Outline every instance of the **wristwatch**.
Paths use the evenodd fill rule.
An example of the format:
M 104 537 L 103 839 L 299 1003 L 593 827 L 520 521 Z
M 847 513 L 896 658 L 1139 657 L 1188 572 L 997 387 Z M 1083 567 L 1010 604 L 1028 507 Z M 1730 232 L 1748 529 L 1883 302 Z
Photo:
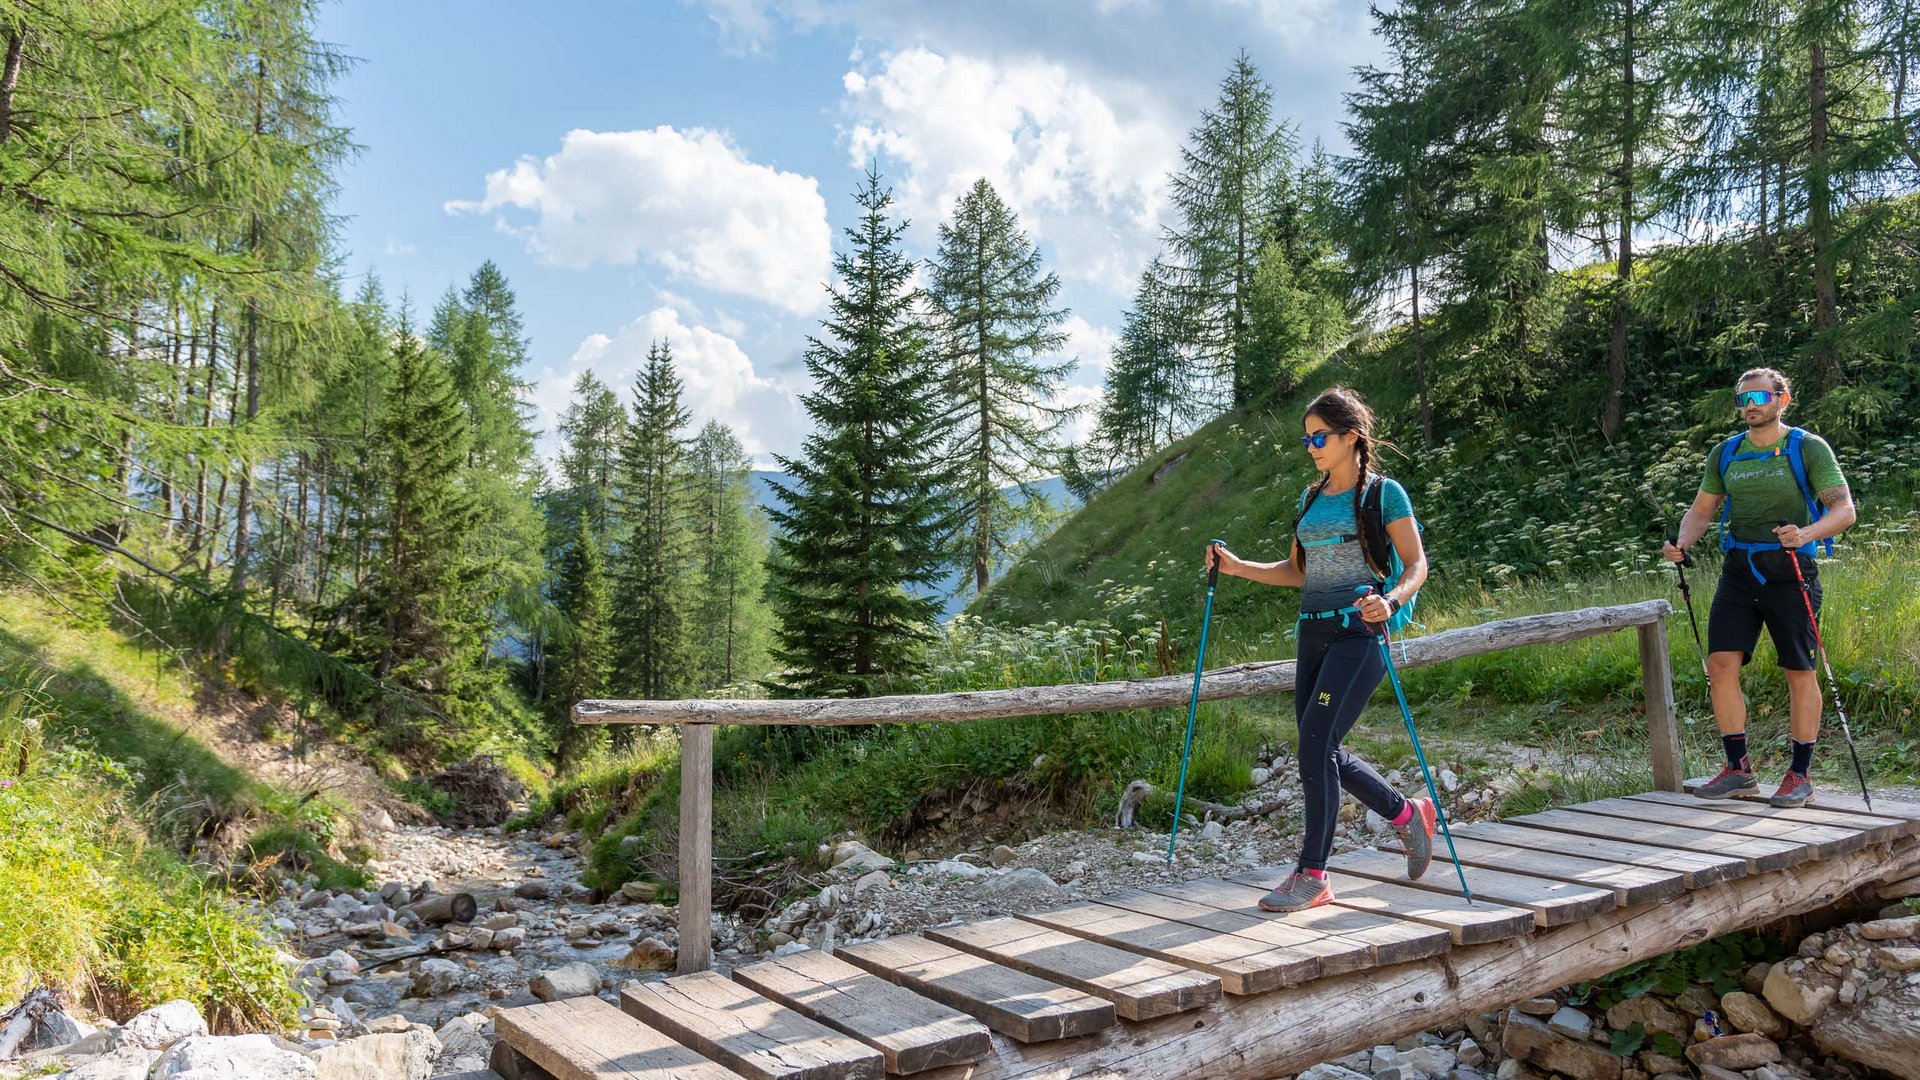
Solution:
M 1400 601 L 1389 593 L 1384 593 L 1383 597 L 1389 609 L 1389 615 L 1396 613 L 1402 606 Z

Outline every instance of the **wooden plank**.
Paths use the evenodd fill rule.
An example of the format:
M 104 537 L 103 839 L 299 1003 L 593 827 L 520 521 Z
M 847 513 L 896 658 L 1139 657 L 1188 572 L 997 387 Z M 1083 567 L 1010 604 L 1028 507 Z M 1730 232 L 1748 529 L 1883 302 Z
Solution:
M 1022 1042 L 1037 1042 L 1088 1034 L 1110 1027 L 1117 1021 L 1114 1003 L 1017 971 L 923 938 L 908 936 L 872 941 L 839 949 L 835 955 L 860 968 L 976 1018 L 995 1031 Z
M 1579 835 L 1621 839 L 1635 843 L 1729 856 L 1746 860 L 1750 873 L 1762 873 L 1798 865 L 1815 857 L 1812 848 L 1805 844 L 1759 837 L 1747 837 L 1709 830 L 1582 813 L 1569 810 L 1551 810 L 1505 819 L 1509 824 Z
M 1465 875 L 1475 898 L 1532 911 L 1537 926 L 1553 926 L 1579 921 L 1618 907 L 1617 894 L 1613 889 L 1485 869 L 1468 867 Z M 1405 856 L 1376 849 L 1363 849 L 1342 853 L 1329 860 L 1328 870 L 1438 893 L 1459 893 L 1455 866 L 1438 851 L 1427 874 L 1417 882 L 1405 879 Z M 1340 886 L 1336 878 L 1336 895 Z
M 1263 922 L 1281 919 L 1288 928 L 1319 932 L 1332 938 L 1362 942 L 1372 947 L 1376 964 L 1389 966 L 1446 952 L 1452 945 L 1452 932 L 1412 921 L 1331 904 L 1276 916 L 1259 908 L 1258 901 L 1282 882 L 1292 868 L 1270 867 L 1233 875 L 1228 880 L 1204 879 L 1160 887 L 1149 887 L 1148 891 L 1196 903 Z
M 657 982 L 629 984 L 620 994 L 625 1011 L 688 1047 L 752 1080 L 882 1080 L 884 1059 L 880 1052 L 755 993 L 717 973 L 697 972 Z
M 1830 806 L 1807 806 L 1799 808 L 1776 808 L 1758 800 L 1730 799 L 1713 801 L 1716 809 L 1763 818 L 1860 830 L 1872 842 L 1885 842 L 1907 835 L 1920 824 L 1902 819 L 1867 815 Z M 1661 803 L 1667 805 L 1696 806 L 1701 802 L 1697 797 L 1681 793 L 1649 792 L 1628 797 L 1633 801 Z
M 682 974 L 708 970 L 711 962 L 711 937 L 712 801 L 713 781 L 712 758 L 714 732 L 711 724 L 688 724 L 681 729 L 681 749 L 679 807 L 678 938 L 677 971 Z
M 500 1039 L 558 1080 L 739 1080 L 738 1075 L 708 1060 L 598 998 L 585 996 L 503 1010 L 493 1018 Z
M 1318 920 L 1312 912 L 1273 913 L 1259 910 L 1255 904 L 1227 902 L 1234 910 L 1153 889 L 1127 890 L 1100 898 L 1100 903 L 1215 933 L 1228 934 L 1317 959 L 1320 977 L 1380 966 L 1379 945 L 1361 935 L 1337 934 L 1314 924 Z M 1403 945 L 1398 938 L 1387 938 L 1390 956 L 1398 949 L 1430 956 L 1432 949 L 1444 950 L 1450 942 L 1413 939 Z M 1246 888 L 1219 882 L 1223 886 L 1237 891 Z M 1358 929 L 1364 924 L 1348 922 Z M 1187 883 L 1198 888 L 1201 883 Z
M 1392 915 L 1448 930 L 1456 946 L 1479 944 L 1521 936 L 1531 932 L 1535 925 L 1533 912 L 1527 909 L 1496 904 L 1478 897 L 1472 904 L 1456 893 L 1439 893 L 1386 882 L 1344 877 L 1339 880 L 1332 903 L 1354 909 Z
M 1680 792 L 1684 782 L 1684 752 L 1677 727 L 1670 652 L 1664 620 L 1639 625 L 1637 629 L 1639 658 L 1643 676 L 1643 691 L 1650 745 L 1651 762 L 1655 786 L 1661 791 Z
M 1497 822 L 1479 822 L 1460 826 L 1453 830 L 1456 836 L 1534 850 L 1546 850 L 1558 853 L 1658 868 L 1682 874 L 1687 888 L 1695 888 L 1746 875 L 1748 871 L 1745 860 L 1733 857 L 1640 844 L 1615 839 L 1566 833 L 1557 833 Z
M 1192 1009 L 1219 1000 L 1222 990 L 1219 978 L 1015 918 L 1003 917 L 975 923 L 921 931 L 924 937 L 995 962 L 1112 1001 L 1121 1018 L 1142 1020 Z
M 1649 821 L 1805 844 L 1812 848 L 1816 857 L 1828 858 L 1860 849 L 1868 843 L 1865 834 L 1857 830 L 1757 818 L 1716 807 L 1713 801 L 1696 799 L 1698 808 L 1637 801 L 1623 798 L 1612 798 L 1571 805 L 1566 809 L 1637 821 Z
M 1228 995 L 1251 995 L 1308 981 L 1322 974 L 1322 960 L 1311 951 L 1313 942 L 1324 940 L 1295 934 L 1305 947 L 1277 946 L 1270 941 L 1214 930 L 1121 907 L 1088 902 L 1018 916 L 1023 920 L 1215 975 Z
M 1620 906 L 1631 906 L 1670 898 L 1685 893 L 1687 886 L 1684 873 L 1644 866 L 1598 860 L 1465 838 L 1456 833 L 1454 847 L 1463 865 L 1586 884 L 1615 890 Z
M 880 1051 L 889 1074 L 903 1075 L 976 1060 L 991 1050 L 989 1029 L 971 1017 L 865 971 L 824 952 L 809 950 L 737 968 L 732 979 L 814 1020 L 860 1040 Z

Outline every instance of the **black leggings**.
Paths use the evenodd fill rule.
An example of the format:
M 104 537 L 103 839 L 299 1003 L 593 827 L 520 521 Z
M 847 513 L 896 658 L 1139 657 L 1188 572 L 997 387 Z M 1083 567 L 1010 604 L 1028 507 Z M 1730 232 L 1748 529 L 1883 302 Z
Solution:
M 1360 803 L 1390 821 L 1399 815 L 1407 801 L 1372 768 L 1340 745 L 1387 673 L 1376 638 L 1361 627 L 1356 618 L 1353 628 L 1342 627 L 1340 618 L 1300 622 L 1295 701 L 1299 740 L 1298 757 L 1305 807 L 1305 832 L 1298 864 L 1303 869 L 1323 870 L 1331 851 L 1342 789 L 1351 792 Z

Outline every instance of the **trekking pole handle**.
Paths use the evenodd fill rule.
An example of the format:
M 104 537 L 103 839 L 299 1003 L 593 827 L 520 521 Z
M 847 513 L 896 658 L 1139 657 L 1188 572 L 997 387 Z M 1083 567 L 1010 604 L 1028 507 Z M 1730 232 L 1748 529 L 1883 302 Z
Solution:
M 1691 553 L 1682 548 L 1682 556 L 1679 565 L 1685 568 L 1693 568 L 1695 564 Z M 1678 535 L 1677 530 L 1670 530 L 1667 535 L 1667 541 L 1678 548 Z
M 1208 589 L 1213 589 L 1217 584 L 1220 572 L 1220 563 L 1217 549 L 1221 549 L 1225 547 L 1224 541 L 1216 538 L 1209 541 L 1208 549 Z

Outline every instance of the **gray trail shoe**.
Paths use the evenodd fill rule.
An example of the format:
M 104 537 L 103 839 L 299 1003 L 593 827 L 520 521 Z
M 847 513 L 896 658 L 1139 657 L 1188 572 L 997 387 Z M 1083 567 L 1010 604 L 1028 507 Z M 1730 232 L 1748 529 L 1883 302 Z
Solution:
M 1325 880 L 1297 870 L 1285 879 L 1282 884 L 1257 902 L 1260 908 L 1270 912 L 1292 912 L 1328 903 L 1334 898 L 1329 883 Z
M 1695 796 L 1705 799 L 1726 799 L 1742 796 L 1757 795 L 1759 791 L 1753 772 L 1726 767 L 1711 780 L 1694 791 Z
M 1427 799 L 1411 799 L 1410 803 L 1413 813 L 1405 825 L 1391 827 L 1407 856 L 1407 875 L 1410 880 L 1417 880 L 1426 872 L 1432 857 L 1432 842 L 1437 816 L 1436 809 L 1432 801 Z
M 1799 774 L 1790 771 L 1785 774 L 1777 792 L 1768 798 L 1769 805 L 1778 808 L 1793 808 L 1803 806 L 1814 801 L 1814 788 L 1809 779 Z

